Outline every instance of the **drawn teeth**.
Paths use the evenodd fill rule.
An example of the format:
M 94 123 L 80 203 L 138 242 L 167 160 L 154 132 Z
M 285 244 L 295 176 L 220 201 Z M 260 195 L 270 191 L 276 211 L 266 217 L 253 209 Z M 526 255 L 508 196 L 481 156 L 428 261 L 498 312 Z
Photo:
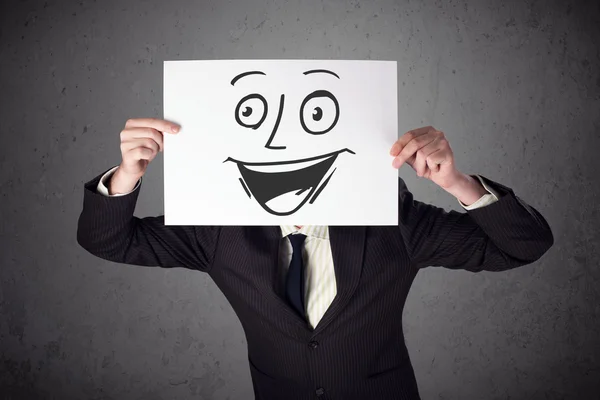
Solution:
M 258 172 L 269 173 L 283 172 L 300 170 L 308 167 L 323 161 L 326 158 L 319 158 L 319 159 L 297 163 L 282 164 L 274 165 L 244 165 L 244 167 L 252 171 Z

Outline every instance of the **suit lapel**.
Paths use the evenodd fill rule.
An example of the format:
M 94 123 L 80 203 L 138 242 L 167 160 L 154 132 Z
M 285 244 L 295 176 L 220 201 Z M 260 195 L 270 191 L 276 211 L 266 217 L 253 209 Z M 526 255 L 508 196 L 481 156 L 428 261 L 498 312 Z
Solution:
M 279 261 L 279 248 L 281 240 L 281 230 L 279 226 L 244 227 L 246 239 L 251 243 L 254 250 L 250 252 L 249 258 L 253 266 L 253 274 L 252 279 L 255 283 L 258 289 L 266 298 L 270 299 L 272 303 L 280 312 L 279 316 L 297 328 L 296 337 L 302 337 L 311 331 L 307 321 L 301 318 L 297 313 L 287 302 L 284 297 L 279 297 L 277 287 L 278 283 Z
M 297 329 L 294 333 L 296 337 L 303 338 L 307 333 L 315 335 L 324 330 L 344 308 L 351 298 L 357 287 L 361 275 L 366 234 L 366 227 L 361 226 L 353 227 L 347 226 L 337 227 L 329 226 L 329 232 L 330 242 L 336 279 L 337 293 L 334 299 L 315 329 L 311 331 L 310 327 L 287 302 L 284 297 L 280 297 L 277 293 L 279 261 L 279 247 L 281 239 L 281 231 L 279 226 L 267 226 L 265 227 L 245 227 L 246 239 L 251 242 L 253 250 L 249 255 L 249 260 L 255 268 L 253 279 L 259 291 L 273 302 L 275 306 L 281 311 L 280 316 Z
M 352 296 L 357 287 L 361 275 L 366 233 L 366 227 L 362 226 L 351 227 L 349 226 L 337 227 L 329 226 L 330 243 L 332 252 L 336 281 L 337 293 L 332 303 L 313 331 L 313 336 L 324 330 L 336 317 L 344 308 Z

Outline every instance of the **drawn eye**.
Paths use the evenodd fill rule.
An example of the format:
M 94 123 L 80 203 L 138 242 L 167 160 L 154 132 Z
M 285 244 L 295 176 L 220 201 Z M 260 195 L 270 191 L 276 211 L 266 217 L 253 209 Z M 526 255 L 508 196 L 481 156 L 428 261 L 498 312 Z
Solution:
M 324 134 L 330 131 L 336 124 L 339 118 L 339 104 L 336 98 L 330 92 L 323 90 L 319 90 L 312 93 L 305 98 L 300 109 L 300 121 L 303 128 L 306 132 L 316 135 Z
M 315 121 L 319 121 L 322 119 L 323 113 L 322 109 L 320 107 L 316 107 L 313 114 L 313 120 Z
M 247 128 L 256 129 L 263 123 L 266 118 L 268 110 L 268 106 L 264 97 L 259 94 L 251 94 L 241 99 L 235 110 L 235 118 L 237 123 L 243 127 Z

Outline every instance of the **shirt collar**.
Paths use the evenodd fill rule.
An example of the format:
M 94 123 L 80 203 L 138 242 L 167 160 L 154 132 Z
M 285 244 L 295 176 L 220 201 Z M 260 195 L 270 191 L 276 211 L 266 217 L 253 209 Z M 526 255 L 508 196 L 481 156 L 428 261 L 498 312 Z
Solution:
M 299 229 L 293 225 L 281 225 L 282 238 L 294 233 L 300 233 L 305 235 L 308 237 L 312 236 L 313 237 L 329 240 L 328 226 L 308 225 L 303 225 L 301 229 Z

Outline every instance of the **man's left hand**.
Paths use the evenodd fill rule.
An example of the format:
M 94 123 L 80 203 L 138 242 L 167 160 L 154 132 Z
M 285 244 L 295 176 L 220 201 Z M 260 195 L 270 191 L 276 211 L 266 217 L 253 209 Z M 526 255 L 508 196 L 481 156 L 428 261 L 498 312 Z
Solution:
M 436 129 L 431 126 L 427 126 L 406 132 L 402 137 L 395 142 L 390 151 L 390 155 L 394 157 L 392 165 L 396 169 L 400 168 L 402 164 L 406 163 L 412 167 L 416 172 L 418 176 L 429 179 L 441 187 L 445 189 L 451 188 L 464 179 L 464 175 L 456 169 L 452 150 L 443 132 Z

